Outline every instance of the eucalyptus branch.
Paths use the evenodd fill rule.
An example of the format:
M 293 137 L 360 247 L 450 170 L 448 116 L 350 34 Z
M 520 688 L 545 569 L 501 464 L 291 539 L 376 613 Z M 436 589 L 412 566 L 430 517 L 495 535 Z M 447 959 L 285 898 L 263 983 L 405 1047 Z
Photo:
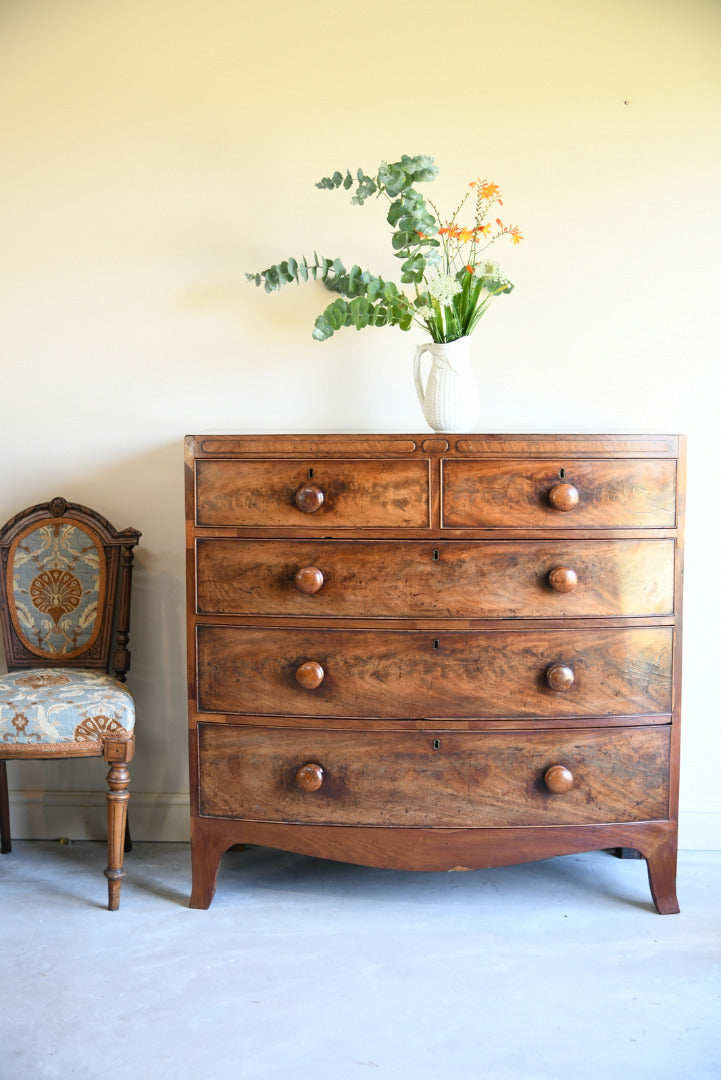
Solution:
M 412 300 L 397 285 L 355 265 L 348 271 L 341 260 L 314 255 L 313 260 L 290 258 L 259 272 L 246 274 L 247 279 L 271 293 L 288 284 L 316 280 L 337 296 L 316 319 L 312 337 L 325 341 L 341 328 L 392 325 L 407 331 L 414 321 L 424 326 L 435 342 L 451 340 L 469 334 L 495 294 L 511 291 L 512 286 L 491 263 L 479 264 L 479 254 L 502 234 L 510 234 L 515 244 L 522 239 L 518 227 L 504 227 L 498 219 L 496 232 L 490 234 L 490 225 L 482 225 L 485 212 L 500 199 L 497 185 L 475 180 L 470 186 L 477 187 L 475 227 L 459 228 L 455 222 L 470 193 L 466 193 L 448 223 L 441 228 L 439 211 L 414 186 L 434 179 L 438 171 L 431 157 L 403 155 L 397 163 L 382 162 L 374 176 L 360 168 L 354 173 L 337 171 L 317 182 L 316 187 L 322 190 L 343 190 L 351 193 L 351 204 L 362 206 L 368 199 L 383 196 L 388 202 L 387 221 L 392 230 L 392 249 L 401 262 L 400 283 L 413 285 L 415 296 Z M 488 240 L 482 247 L 478 244 L 479 234 Z

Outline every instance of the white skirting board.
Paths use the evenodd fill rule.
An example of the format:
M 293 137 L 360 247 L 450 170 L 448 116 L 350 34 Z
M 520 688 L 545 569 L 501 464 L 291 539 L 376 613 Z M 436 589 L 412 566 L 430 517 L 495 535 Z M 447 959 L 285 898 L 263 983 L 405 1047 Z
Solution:
M 10 793 L 11 832 L 14 839 L 39 839 L 104 840 L 106 835 L 104 794 L 95 792 L 26 791 Z M 184 842 L 189 840 L 189 798 L 187 793 L 132 793 L 128 804 L 132 838 L 138 840 L 165 842 Z M 721 850 L 721 810 L 706 811 L 689 809 L 681 812 L 679 822 L 679 848 L 686 850 Z
M 13 839 L 106 840 L 106 800 L 103 792 L 24 791 L 10 793 L 10 824 Z M 189 814 L 189 798 L 187 793 L 138 793 L 132 792 L 128 805 L 131 835 L 133 840 L 154 840 L 166 842 L 182 842 L 190 839 Z

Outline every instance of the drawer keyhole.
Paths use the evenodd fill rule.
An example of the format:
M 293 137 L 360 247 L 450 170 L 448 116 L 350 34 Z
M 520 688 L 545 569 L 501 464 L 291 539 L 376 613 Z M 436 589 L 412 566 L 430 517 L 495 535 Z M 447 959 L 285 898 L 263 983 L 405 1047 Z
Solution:
M 438 739 L 434 739 L 433 742 L 433 749 L 435 750 L 439 750 L 440 748 L 440 740 Z
M 438 561 L 439 559 L 439 551 L 438 549 L 434 549 L 432 555 L 433 562 L 434 561 Z
M 440 644 L 440 640 L 438 639 L 434 639 L 433 646 L 434 649 L 439 649 Z
M 565 479 L 565 468 L 562 467 L 559 471 L 559 475 L 560 479 Z
M 314 477 L 314 469 L 309 467 L 308 472 L 308 479 L 313 479 Z

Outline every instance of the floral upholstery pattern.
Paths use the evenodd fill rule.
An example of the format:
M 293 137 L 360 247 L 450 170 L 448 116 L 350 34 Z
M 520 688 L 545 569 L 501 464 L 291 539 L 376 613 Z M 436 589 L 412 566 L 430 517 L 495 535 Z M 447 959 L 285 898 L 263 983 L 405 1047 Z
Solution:
M 135 715 L 134 701 L 128 690 L 112 676 L 86 671 L 55 668 L 20 670 L 0 677 L 0 758 L 4 749 L 36 746 L 40 744 L 95 743 L 99 750 L 106 738 L 121 739 L 130 738 L 134 729 Z
M 11 614 L 16 631 L 28 648 L 38 655 L 69 657 L 76 655 L 92 643 L 100 627 L 105 588 L 105 562 L 101 544 L 89 531 L 66 519 L 59 519 L 32 528 L 20 537 L 14 547 L 12 587 L 10 591 Z

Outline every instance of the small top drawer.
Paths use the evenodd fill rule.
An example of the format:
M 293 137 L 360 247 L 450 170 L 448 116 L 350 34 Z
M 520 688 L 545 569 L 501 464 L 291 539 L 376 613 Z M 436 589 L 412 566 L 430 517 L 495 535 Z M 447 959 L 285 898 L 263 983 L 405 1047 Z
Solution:
M 322 460 L 318 461 L 213 459 L 198 461 L 196 465 L 196 524 L 202 526 L 320 528 L 427 528 L 430 522 L 429 465 L 425 460 Z
M 547 528 L 551 529 L 610 528 L 674 528 L 676 523 L 676 461 L 659 459 L 569 460 L 511 460 L 445 460 L 442 466 L 442 525 L 451 528 Z

